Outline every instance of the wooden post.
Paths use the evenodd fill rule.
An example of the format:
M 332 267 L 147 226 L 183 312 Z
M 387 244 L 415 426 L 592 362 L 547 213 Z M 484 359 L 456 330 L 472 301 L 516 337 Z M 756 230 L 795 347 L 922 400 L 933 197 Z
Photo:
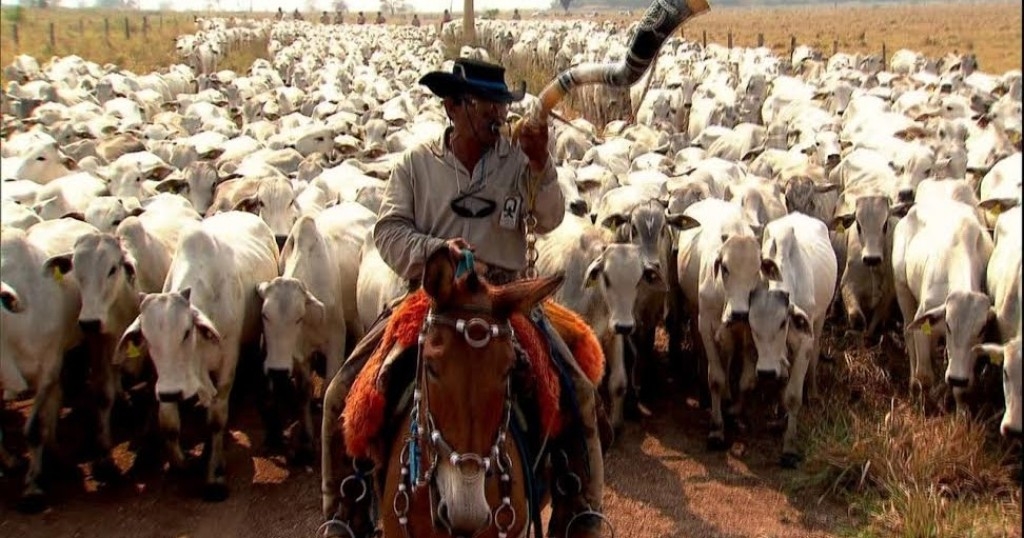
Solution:
M 795 49 L 797 44 L 797 41 L 795 36 L 791 35 L 790 48 L 790 56 L 791 62 L 795 53 Z
M 11 28 L 12 26 L 12 35 L 13 41 L 15 44 L 19 44 L 18 26 L 17 23 L 12 23 Z
M 107 41 L 109 41 L 109 19 L 105 17 L 104 20 L 104 36 Z
M 882 66 L 882 70 L 885 70 L 885 66 L 887 65 L 886 61 L 887 55 L 886 44 L 883 40 L 882 47 L 881 56 Z
M 837 54 L 838 52 L 838 39 L 834 39 L 833 42 L 832 50 L 832 54 L 833 56 Z
M 55 47 L 55 23 L 50 21 L 49 26 L 49 43 L 51 48 Z
M 124 28 L 125 38 L 126 40 L 130 39 L 130 25 L 129 18 L 126 16 L 124 20 Z
M 764 45 L 764 34 L 762 33 L 758 33 L 757 44 L 758 47 L 763 47 Z
M 733 48 L 733 35 L 730 29 L 727 34 L 727 45 L 729 49 Z
M 707 46 L 707 31 L 703 29 L 702 34 L 702 39 L 703 47 L 706 48 Z

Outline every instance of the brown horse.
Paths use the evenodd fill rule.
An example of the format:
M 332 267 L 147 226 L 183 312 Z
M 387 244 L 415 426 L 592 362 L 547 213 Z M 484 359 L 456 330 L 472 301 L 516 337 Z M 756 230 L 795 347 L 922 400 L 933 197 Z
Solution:
M 530 518 L 524 475 L 525 463 L 509 431 L 513 400 L 510 376 L 516 361 L 515 340 L 510 319 L 514 313 L 526 313 L 555 291 L 562 282 L 562 276 L 521 281 L 498 287 L 480 280 L 473 271 L 457 279 L 446 250 L 428 260 L 422 284 L 432 303 L 420 337 L 412 410 L 399 427 L 391 445 L 380 506 L 385 538 L 416 537 L 514 538 L 525 535 Z

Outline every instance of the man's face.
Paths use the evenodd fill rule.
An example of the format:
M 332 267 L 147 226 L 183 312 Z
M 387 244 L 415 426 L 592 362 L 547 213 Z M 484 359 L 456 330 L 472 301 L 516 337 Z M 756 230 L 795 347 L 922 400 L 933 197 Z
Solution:
M 472 136 L 486 146 L 491 145 L 496 142 L 500 135 L 496 126 L 500 128 L 506 120 L 508 112 L 508 104 L 487 100 L 479 97 L 466 95 L 463 99 L 462 104 L 455 104 L 452 100 L 446 104 L 449 115 L 457 132 L 465 135 Z

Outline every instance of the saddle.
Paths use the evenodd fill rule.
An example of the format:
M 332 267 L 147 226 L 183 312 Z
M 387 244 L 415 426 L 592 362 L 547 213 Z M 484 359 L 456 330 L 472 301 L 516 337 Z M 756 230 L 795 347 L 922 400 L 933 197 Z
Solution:
M 382 434 L 387 421 L 388 409 L 395 409 L 395 391 L 389 385 L 389 370 L 404 356 L 417 345 L 418 336 L 430 307 L 430 299 L 423 290 L 411 294 L 397 307 L 387 323 L 381 342 L 357 376 L 346 399 L 344 412 L 341 418 L 347 453 L 354 458 L 372 458 L 371 448 Z M 556 436 L 570 418 L 561 409 L 559 403 L 562 389 L 557 369 L 550 352 L 550 347 L 541 330 L 523 314 L 516 314 L 510 320 L 517 340 L 525 355 L 528 367 L 527 378 L 535 395 L 540 419 L 540 431 L 547 436 Z M 604 356 L 597 337 L 583 319 L 563 306 L 548 300 L 543 305 L 544 312 L 550 324 L 567 345 L 584 375 L 595 385 L 601 382 L 604 372 Z

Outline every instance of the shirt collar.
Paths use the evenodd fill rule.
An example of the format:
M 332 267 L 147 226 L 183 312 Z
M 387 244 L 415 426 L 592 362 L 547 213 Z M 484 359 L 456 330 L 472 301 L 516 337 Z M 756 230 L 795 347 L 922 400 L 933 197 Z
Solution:
M 439 158 L 444 158 L 449 155 L 454 156 L 447 146 L 446 141 L 453 128 L 452 126 L 448 126 L 439 137 L 435 139 L 431 146 L 431 151 Z M 501 159 L 507 158 L 511 151 L 511 142 L 504 137 L 500 137 L 493 147 L 483 154 L 488 156 L 493 152 Z

